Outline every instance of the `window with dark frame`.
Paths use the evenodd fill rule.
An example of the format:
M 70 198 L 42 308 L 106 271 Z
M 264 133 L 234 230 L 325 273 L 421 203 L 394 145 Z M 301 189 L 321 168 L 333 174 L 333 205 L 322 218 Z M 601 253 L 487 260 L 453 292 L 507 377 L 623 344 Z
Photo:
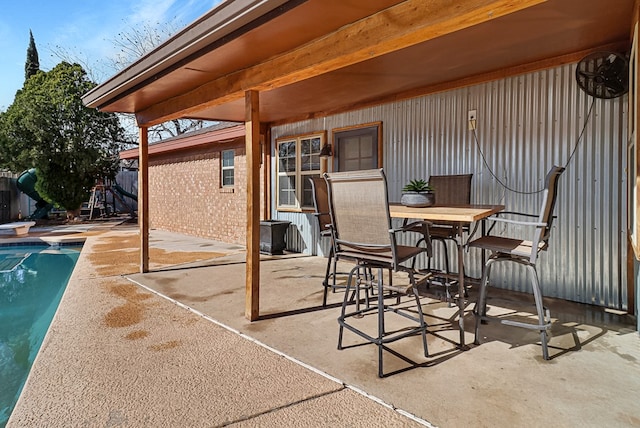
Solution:
M 222 180 L 221 178 L 222 187 L 234 187 L 234 168 L 235 150 L 231 149 L 229 150 L 223 150 L 221 153 L 221 170 Z
M 353 127 L 334 129 L 332 133 L 334 148 L 334 152 L 333 171 L 348 171 L 372 169 L 382 167 L 382 161 L 380 141 L 381 141 L 381 122 L 380 122 Z

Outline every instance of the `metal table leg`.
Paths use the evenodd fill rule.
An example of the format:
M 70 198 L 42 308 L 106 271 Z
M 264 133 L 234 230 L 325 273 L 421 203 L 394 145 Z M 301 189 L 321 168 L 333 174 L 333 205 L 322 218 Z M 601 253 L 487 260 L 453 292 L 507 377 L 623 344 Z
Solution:
M 465 303 L 464 265 L 463 260 L 464 252 L 462 231 L 463 229 L 462 224 L 458 224 L 457 229 L 456 239 L 458 258 L 458 314 L 459 318 L 458 322 L 460 331 L 460 350 L 466 350 L 469 348 L 465 343 L 464 313 Z

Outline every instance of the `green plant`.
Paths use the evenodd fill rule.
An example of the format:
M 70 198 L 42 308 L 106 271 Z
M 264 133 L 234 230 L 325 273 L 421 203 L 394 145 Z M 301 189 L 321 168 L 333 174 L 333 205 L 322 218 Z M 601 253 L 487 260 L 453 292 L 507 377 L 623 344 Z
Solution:
M 416 180 L 411 180 L 408 184 L 403 187 L 402 192 L 429 192 L 433 191 L 433 189 L 428 182 L 422 179 Z

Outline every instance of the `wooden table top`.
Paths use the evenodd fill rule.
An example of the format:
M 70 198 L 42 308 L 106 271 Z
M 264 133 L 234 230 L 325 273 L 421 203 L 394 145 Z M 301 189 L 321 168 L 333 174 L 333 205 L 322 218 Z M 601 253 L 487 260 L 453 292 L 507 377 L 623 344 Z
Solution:
M 453 206 L 435 206 L 418 208 L 416 207 L 407 207 L 400 204 L 391 203 L 389 207 L 391 217 L 398 218 L 408 218 L 435 221 L 435 220 L 442 221 L 468 223 L 474 222 L 490 216 L 504 210 L 505 205 L 475 205 Z

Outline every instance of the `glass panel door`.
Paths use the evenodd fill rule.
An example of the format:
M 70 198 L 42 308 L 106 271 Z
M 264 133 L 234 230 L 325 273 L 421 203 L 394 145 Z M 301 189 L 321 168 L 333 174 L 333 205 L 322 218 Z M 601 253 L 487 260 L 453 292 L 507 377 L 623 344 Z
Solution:
M 348 171 L 372 169 L 380 167 L 381 163 L 379 157 L 379 125 L 375 125 L 352 129 L 340 130 L 334 131 L 333 138 L 335 148 L 334 163 L 334 171 Z

